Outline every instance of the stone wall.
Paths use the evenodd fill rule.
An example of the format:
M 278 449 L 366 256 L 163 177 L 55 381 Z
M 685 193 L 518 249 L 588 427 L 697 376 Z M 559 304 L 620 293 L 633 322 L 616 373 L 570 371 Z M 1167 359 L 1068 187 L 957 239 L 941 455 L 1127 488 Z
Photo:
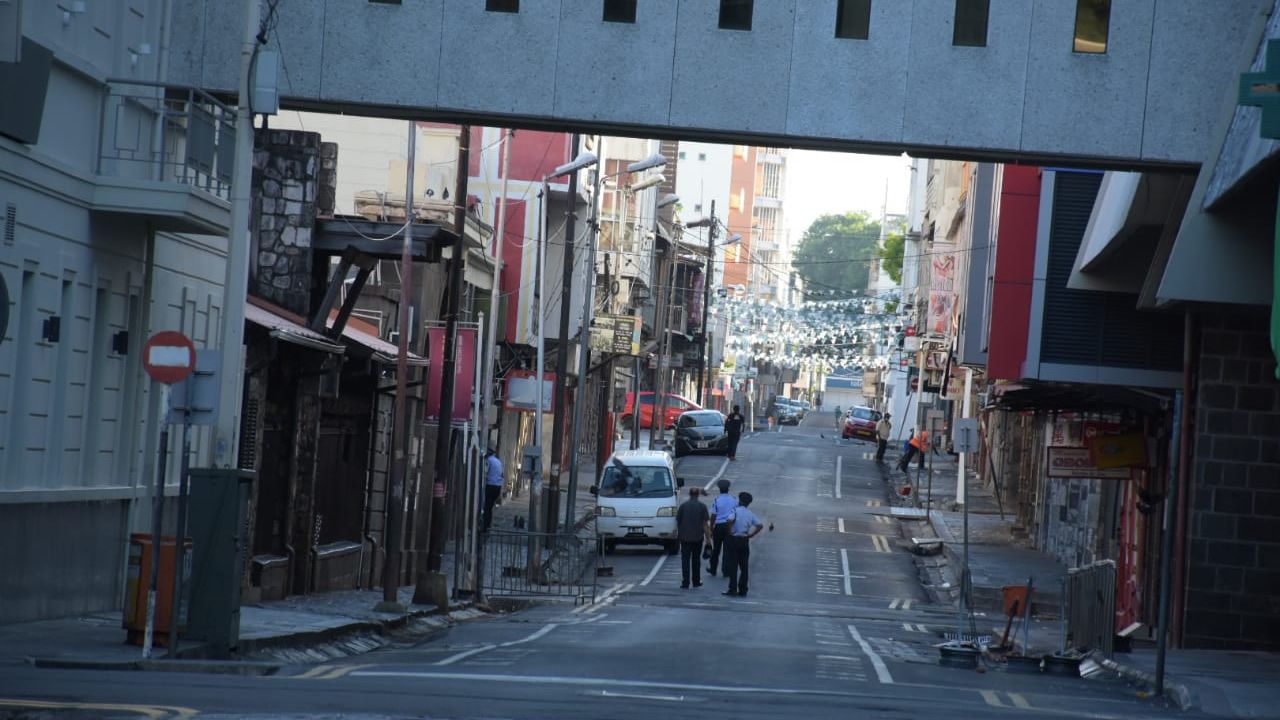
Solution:
M 322 165 L 320 134 L 296 131 L 268 130 L 256 132 L 253 174 L 253 212 L 251 218 L 253 244 L 249 293 L 306 317 L 310 310 L 312 275 L 311 235 L 317 213 L 318 173 Z M 336 146 L 333 160 L 336 168 Z
M 1266 312 L 1235 309 L 1201 316 L 1194 472 L 1188 522 L 1189 553 L 1184 622 L 1184 642 L 1187 646 L 1280 650 L 1280 402 L 1280 384 L 1275 379 L 1275 362 L 1269 346 Z

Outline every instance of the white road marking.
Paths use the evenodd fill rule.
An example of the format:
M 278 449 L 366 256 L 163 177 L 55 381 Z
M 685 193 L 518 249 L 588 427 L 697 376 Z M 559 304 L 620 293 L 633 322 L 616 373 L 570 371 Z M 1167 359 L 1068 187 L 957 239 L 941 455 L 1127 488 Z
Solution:
M 597 607 L 601 604 L 605 603 L 611 595 L 623 587 L 622 583 L 615 583 L 600 594 L 593 602 L 579 606 L 569 611 L 572 614 L 580 614 L 586 612 L 590 612 L 592 607 Z
M 668 556 L 664 549 L 664 551 L 659 557 L 654 566 L 645 579 L 638 584 L 641 586 L 647 586 L 656 576 L 665 562 Z
M 883 535 L 873 534 L 871 538 L 876 552 L 885 553 L 890 553 L 892 550 L 887 538 Z
M 913 599 L 905 599 L 902 605 L 902 610 L 909 610 L 913 603 Z
M 892 684 L 894 681 L 883 661 L 880 657 L 862 637 L 855 626 L 851 624 L 847 626 L 850 634 L 870 660 L 876 672 L 878 680 L 884 684 Z
M 835 493 L 835 499 L 842 499 L 841 487 L 842 477 L 841 478 L 842 470 L 842 457 L 837 455 L 836 462 Z
M 517 640 L 500 643 L 498 647 L 509 647 L 533 641 L 538 639 L 544 636 L 559 626 L 557 623 L 551 623 L 523 638 Z M 604 616 L 598 616 L 586 622 L 590 622 L 598 619 Z
M 686 699 L 685 696 L 660 695 L 655 695 L 634 693 L 620 693 L 606 690 L 598 693 L 602 697 L 647 700 L 654 700 L 672 702 L 682 702 Z
M 866 500 L 866 507 L 877 507 L 881 506 L 881 500 Z
M 704 493 L 709 493 L 710 489 L 724 474 L 730 461 L 728 457 L 725 457 L 718 471 L 706 484 L 703 489 Z
M 850 570 L 847 549 L 841 548 L 840 553 L 843 573 L 844 585 L 844 591 L 846 595 L 852 595 Z
M 482 673 L 439 672 L 402 670 L 374 670 L 352 672 L 351 677 L 381 677 L 414 678 L 429 680 L 469 681 L 489 683 L 505 683 L 535 685 L 555 685 L 589 687 L 619 687 L 698 691 L 722 694 L 853 697 L 862 695 L 846 692 L 813 689 L 719 685 L 632 680 L 612 678 L 596 678 L 561 676 L 537 676 Z
M 901 600 L 895 598 L 889 605 L 889 609 L 897 609 L 899 604 L 900 604 Z
M 989 706 L 998 707 L 1007 707 L 1001 700 L 996 691 L 990 690 L 982 690 L 980 693 L 984 700 Z
M 1033 709 L 1032 706 L 1026 698 L 1018 693 L 1008 692 L 1007 694 L 1015 706 L 1021 709 Z
M 842 518 L 838 518 L 838 533 L 844 533 L 846 532 L 845 528 L 844 519 Z
M 494 649 L 498 645 L 488 644 L 480 647 L 458 653 L 449 657 L 436 662 L 434 665 L 439 666 L 446 666 L 451 665 L 472 656 Z
M 911 632 L 927 633 L 928 631 L 924 625 L 916 623 L 917 624 L 907 623 L 903 622 L 902 626 L 906 631 Z

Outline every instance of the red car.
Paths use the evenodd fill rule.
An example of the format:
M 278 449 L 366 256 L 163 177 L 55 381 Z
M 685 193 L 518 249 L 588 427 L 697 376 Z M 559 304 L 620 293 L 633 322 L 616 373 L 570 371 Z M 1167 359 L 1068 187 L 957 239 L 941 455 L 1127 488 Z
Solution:
M 876 440 L 876 424 L 882 417 L 881 413 L 866 407 L 855 407 L 846 415 L 841 437 L 847 439 L 858 437 L 870 440 Z
M 693 401 L 673 393 L 666 393 L 665 419 L 664 428 L 672 428 L 681 414 L 687 411 L 705 409 Z M 655 409 L 655 392 L 640 392 L 640 424 L 642 428 L 652 428 Z M 626 405 L 621 419 L 623 427 L 632 428 L 632 415 L 634 411 L 634 393 L 628 393 L 626 397 Z

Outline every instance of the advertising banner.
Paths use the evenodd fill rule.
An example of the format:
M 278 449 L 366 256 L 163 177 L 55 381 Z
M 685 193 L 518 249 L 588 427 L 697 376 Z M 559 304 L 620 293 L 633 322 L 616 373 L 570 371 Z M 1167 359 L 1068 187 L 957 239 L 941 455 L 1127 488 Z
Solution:
M 475 359 L 477 330 L 473 328 L 458 328 L 457 335 L 455 365 L 455 376 L 449 380 L 453 382 L 452 423 L 460 423 L 472 420 L 472 405 L 475 377 Z M 443 387 L 442 379 L 444 360 L 445 327 L 429 327 L 428 332 L 428 355 L 430 360 L 424 418 L 428 422 L 439 422 Z
M 504 409 L 520 412 L 537 412 L 537 384 L 534 372 L 526 370 L 509 370 L 505 377 Z M 544 414 L 554 412 L 555 386 L 555 374 L 544 372 L 542 385 Z

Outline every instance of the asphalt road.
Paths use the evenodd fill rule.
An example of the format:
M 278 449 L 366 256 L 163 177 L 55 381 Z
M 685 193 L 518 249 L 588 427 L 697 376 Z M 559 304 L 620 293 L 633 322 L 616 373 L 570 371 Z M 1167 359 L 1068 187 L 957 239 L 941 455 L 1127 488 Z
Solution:
M 747 598 L 724 597 L 724 579 L 704 577 L 704 587 L 681 590 L 679 560 L 654 547 L 621 547 L 611 558 L 614 570 L 592 605 L 544 604 L 492 620 L 464 624 L 429 642 L 398 646 L 329 664 L 285 668 L 269 677 L 147 672 L 93 672 L 7 667 L 0 678 L 0 709 L 39 702 L 85 717 L 294 717 L 567 718 L 775 718 L 1068 717 L 1125 718 L 1189 716 L 1133 696 L 1115 683 L 942 668 L 934 646 L 956 622 L 953 609 L 928 604 L 909 553 L 900 546 L 897 522 L 875 514 L 886 502 L 885 482 L 867 444 L 835 442 L 828 417 L 812 416 L 801 426 L 745 438 L 736 463 L 717 457 L 681 458 L 677 472 L 690 484 L 708 485 L 721 475 L 755 496 L 754 511 L 777 528 L 752 541 L 752 585 Z

